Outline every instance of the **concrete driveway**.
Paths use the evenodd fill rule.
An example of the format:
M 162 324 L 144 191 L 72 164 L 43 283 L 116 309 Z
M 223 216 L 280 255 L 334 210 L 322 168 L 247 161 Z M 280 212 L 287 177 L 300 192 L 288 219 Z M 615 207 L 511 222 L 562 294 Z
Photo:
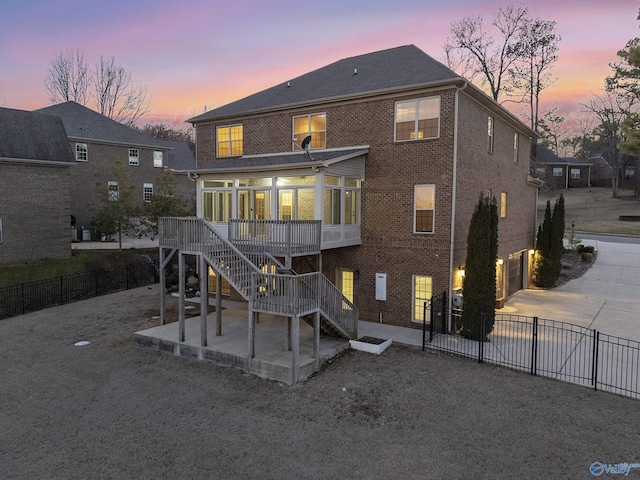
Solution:
M 499 313 L 509 313 L 563 321 L 595 329 L 607 334 L 640 341 L 640 244 L 598 240 L 584 240 L 584 245 L 594 245 L 598 253 L 595 263 L 583 276 L 553 290 L 523 290 L 513 295 Z

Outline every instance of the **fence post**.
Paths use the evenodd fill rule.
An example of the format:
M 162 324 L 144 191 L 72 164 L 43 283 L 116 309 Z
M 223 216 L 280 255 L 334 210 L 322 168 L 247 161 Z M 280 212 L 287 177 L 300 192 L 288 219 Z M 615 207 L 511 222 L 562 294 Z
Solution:
M 95 297 L 99 296 L 98 295 L 98 270 L 94 270 L 94 279 L 95 293 Z
M 423 302 L 423 318 L 422 339 L 422 351 L 426 350 L 425 349 L 426 337 L 426 302 L 427 301 Z
M 479 350 L 478 363 L 483 363 L 484 346 L 485 326 L 486 314 L 481 312 L 480 317 L 480 341 Z
M 442 323 L 441 326 L 441 331 L 442 335 L 447 333 L 447 329 L 448 321 L 447 312 L 449 311 L 448 307 L 447 296 L 447 291 L 445 290 L 442 295 L 442 299 L 441 318 Z
M 432 296 L 430 302 L 430 311 L 429 309 L 430 315 L 430 343 L 432 342 L 434 334 L 435 319 L 434 308 L 434 301 L 435 297 Z
M 21 285 L 21 310 L 23 315 L 25 312 L 25 295 L 24 288 L 25 286 L 23 282 Z
M 593 332 L 593 341 L 592 364 L 592 385 L 594 386 L 594 390 L 597 390 L 598 363 L 599 351 L 599 331 L 595 330 Z
M 531 364 L 531 375 L 537 375 L 537 353 L 538 321 L 538 317 L 534 315 L 533 319 L 532 330 L 532 341 Z
M 129 264 L 125 265 L 125 269 L 126 285 L 126 290 L 129 290 L 130 285 L 129 282 Z

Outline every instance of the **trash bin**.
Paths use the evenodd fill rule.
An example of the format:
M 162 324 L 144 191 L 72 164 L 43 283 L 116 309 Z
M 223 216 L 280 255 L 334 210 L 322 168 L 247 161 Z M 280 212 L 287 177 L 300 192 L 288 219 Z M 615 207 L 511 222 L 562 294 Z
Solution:
M 89 229 L 85 229 L 83 230 L 82 231 L 82 241 L 91 241 L 91 236 L 90 231 Z

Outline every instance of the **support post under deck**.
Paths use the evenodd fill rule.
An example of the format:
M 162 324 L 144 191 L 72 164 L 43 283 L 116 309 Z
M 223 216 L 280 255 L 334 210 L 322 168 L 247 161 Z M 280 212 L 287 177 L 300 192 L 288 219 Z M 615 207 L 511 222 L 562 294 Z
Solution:
M 179 342 L 185 342 L 185 302 L 186 290 L 185 281 L 186 283 L 185 274 L 185 265 L 184 254 L 180 253 L 178 254 L 179 274 L 179 293 L 178 318 Z
M 207 279 L 208 281 L 208 271 L 206 261 L 203 254 L 199 256 L 200 262 L 199 268 L 200 270 L 200 306 L 201 328 L 201 346 L 206 347 L 208 343 L 207 338 L 208 296 Z
M 300 318 L 301 317 L 297 316 L 292 319 L 292 383 L 293 385 L 297 384 L 299 375 L 299 363 L 300 341 Z
M 222 277 L 219 275 L 217 275 L 216 280 L 216 336 L 222 336 Z

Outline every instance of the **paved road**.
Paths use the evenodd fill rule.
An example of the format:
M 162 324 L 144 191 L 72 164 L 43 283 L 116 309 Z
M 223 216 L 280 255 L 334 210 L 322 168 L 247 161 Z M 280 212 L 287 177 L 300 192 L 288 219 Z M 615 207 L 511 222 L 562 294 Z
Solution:
M 598 254 L 593 266 L 581 277 L 553 290 L 523 290 L 513 295 L 506 305 L 500 312 L 517 314 L 564 321 L 596 329 L 608 334 L 640 341 L 640 245 L 637 239 L 625 239 L 621 237 L 610 237 L 581 235 L 584 245 L 590 244 L 596 247 Z

